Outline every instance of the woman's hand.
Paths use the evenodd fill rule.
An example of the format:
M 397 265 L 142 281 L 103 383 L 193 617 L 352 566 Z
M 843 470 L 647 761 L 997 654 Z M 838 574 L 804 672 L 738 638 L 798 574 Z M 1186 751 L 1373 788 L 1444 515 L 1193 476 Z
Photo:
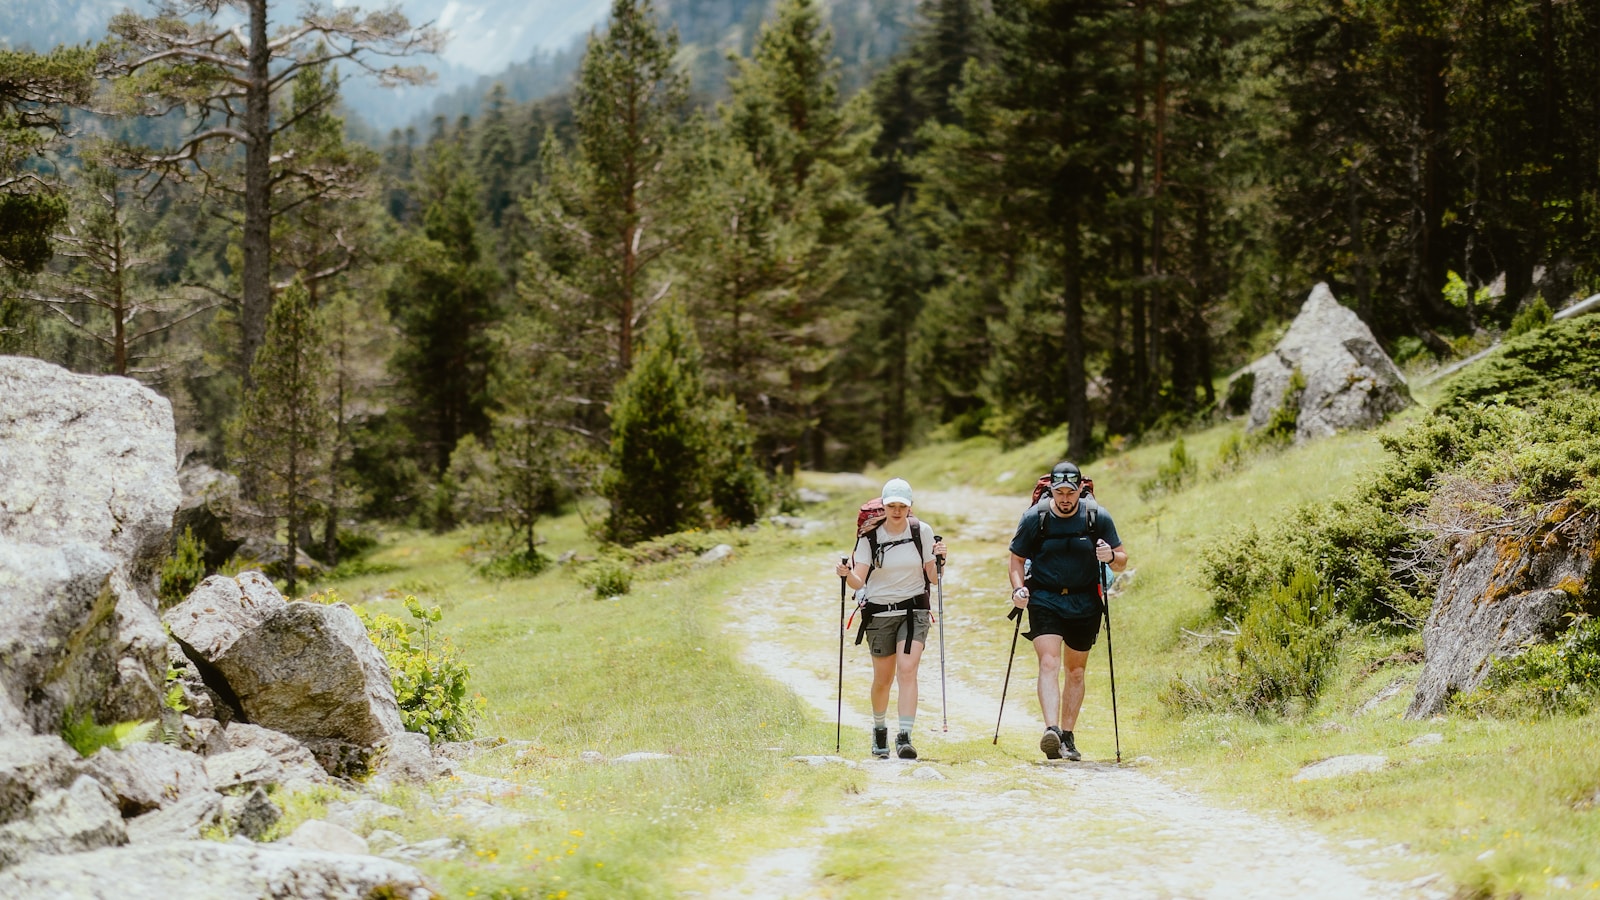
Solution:
M 939 561 L 942 564 L 946 562 L 947 548 L 944 541 L 941 539 L 934 542 L 932 549 L 932 553 Z
M 836 576 L 843 578 L 847 578 L 851 571 L 849 566 L 845 563 L 842 562 L 836 566 Z

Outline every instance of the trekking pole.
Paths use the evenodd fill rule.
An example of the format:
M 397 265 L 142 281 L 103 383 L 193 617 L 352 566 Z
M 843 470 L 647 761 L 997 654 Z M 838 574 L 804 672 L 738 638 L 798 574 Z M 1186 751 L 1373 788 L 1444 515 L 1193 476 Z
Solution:
M 945 664 L 946 658 L 945 645 L 943 592 L 942 574 L 944 562 L 944 556 L 936 556 L 936 564 L 939 581 L 938 586 L 938 615 L 940 650 L 941 691 L 941 710 L 943 721 L 943 731 L 948 733 L 948 720 Z M 942 537 L 935 535 L 934 539 L 935 543 L 942 542 Z
M 1103 561 L 1100 565 L 1101 575 L 1098 585 L 1106 623 L 1106 628 L 1108 659 L 1113 711 L 1113 721 L 1117 763 L 1121 763 L 1120 740 L 1120 734 L 1118 725 L 1115 680 L 1114 663 L 1114 655 L 1112 647 L 1112 638 L 1111 619 L 1109 613 L 1109 601 L 1105 588 L 1106 573 L 1107 566 Z
M 836 753 L 840 752 L 842 744 L 842 689 L 845 624 L 846 583 L 848 576 L 841 576 L 839 642 L 839 660 L 838 689 L 836 713 Z M 841 558 L 841 565 L 848 565 L 848 558 Z
M 995 733 L 992 744 L 997 745 L 1004 704 L 1015 654 L 1022 616 L 1022 609 L 1014 606 L 1006 618 L 1015 620 L 1015 625 L 1013 638 L 1000 700 L 1000 711 L 997 715 L 997 721 Z

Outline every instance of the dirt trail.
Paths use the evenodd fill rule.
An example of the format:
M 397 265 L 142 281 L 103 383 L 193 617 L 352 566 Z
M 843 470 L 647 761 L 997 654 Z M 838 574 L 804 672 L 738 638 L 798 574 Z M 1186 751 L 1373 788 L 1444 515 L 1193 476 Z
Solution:
M 841 888 L 821 871 L 826 840 L 855 830 L 890 828 L 900 810 L 916 811 L 919 826 L 904 839 L 925 851 L 923 865 L 907 867 L 897 893 L 908 896 L 1171 898 L 1435 898 L 1448 896 L 1437 882 L 1390 883 L 1362 874 L 1402 850 L 1358 841 L 1339 850 L 1313 831 L 1246 812 L 1213 806 L 1129 765 L 1112 764 L 1107 726 L 1081 763 L 1045 763 L 1034 745 L 1039 731 L 1032 653 L 1019 644 L 1002 729 L 1002 745 L 1019 759 L 1014 763 L 937 763 L 941 744 L 992 735 L 1008 635 L 999 640 L 989 618 L 1003 612 L 1004 590 L 977 580 L 993 581 L 1017 515 L 1015 499 L 971 491 L 919 493 L 917 510 L 941 525 L 953 548 L 946 588 L 949 734 L 941 732 L 937 636 L 924 656 L 916 742 L 929 762 L 873 761 L 866 758 L 868 668 L 862 648 L 846 645 L 843 756 L 862 769 L 868 784 L 821 827 L 796 832 L 787 849 L 751 860 L 739 879 L 711 895 L 728 898 L 802 898 L 834 896 Z M 826 575 L 837 558 L 821 552 L 803 576 L 757 584 L 729 601 L 729 631 L 759 637 L 746 644 L 745 658 L 832 719 L 835 711 L 839 648 L 831 628 L 817 628 L 818 614 L 837 616 L 838 588 Z M 989 554 L 991 565 L 961 565 L 956 549 Z

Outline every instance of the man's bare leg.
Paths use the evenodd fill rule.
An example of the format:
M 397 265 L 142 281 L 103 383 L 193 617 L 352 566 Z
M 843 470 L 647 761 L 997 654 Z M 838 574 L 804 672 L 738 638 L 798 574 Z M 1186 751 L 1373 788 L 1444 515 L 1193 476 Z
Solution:
M 1032 640 L 1039 664 L 1037 690 L 1046 728 L 1057 727 L 1063 694 L 1059 683 L 1059 678 L 1062 662 L 1063 638 L 1058 635 L 1041 635 Z
M 1085 696 L 1085 674 L 1088 651 L 1079 651 L 1069 648 L 1064 648 L 1064 659 L 1066 671 L 1066 678 L 1061 688 L 1062 730 L 1069 732 L 1073 731 Z

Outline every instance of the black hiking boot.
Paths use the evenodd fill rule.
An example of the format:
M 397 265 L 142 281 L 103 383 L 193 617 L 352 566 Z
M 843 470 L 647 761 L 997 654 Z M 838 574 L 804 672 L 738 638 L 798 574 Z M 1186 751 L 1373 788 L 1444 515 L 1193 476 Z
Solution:
M 1047 727 L 1041 738 L 1039 746 L 1049 760 L 1061 759 L 1062 742 L 1060 733 L 1056 727 Z
M 886 727 L 875 727 L 873 730 L 873 741 L 871 750 L 871 754 L 874 758 L 883 759 L 887 759 L 890 754 Z
M 911 743 L 909 733 L 905 732 L 901 732 L 897 734 L 896 743 L 896 754 L 901 759 L 914 760 L 918 758 L 917 752 Z
M 1062 735 L 1061 745 L 1063 754 L 1067 760 L 1078 761 L 1082 758 L 1081 754 L 1075 746 L 1074 736 L 1072 731 L 1064 731 Z

